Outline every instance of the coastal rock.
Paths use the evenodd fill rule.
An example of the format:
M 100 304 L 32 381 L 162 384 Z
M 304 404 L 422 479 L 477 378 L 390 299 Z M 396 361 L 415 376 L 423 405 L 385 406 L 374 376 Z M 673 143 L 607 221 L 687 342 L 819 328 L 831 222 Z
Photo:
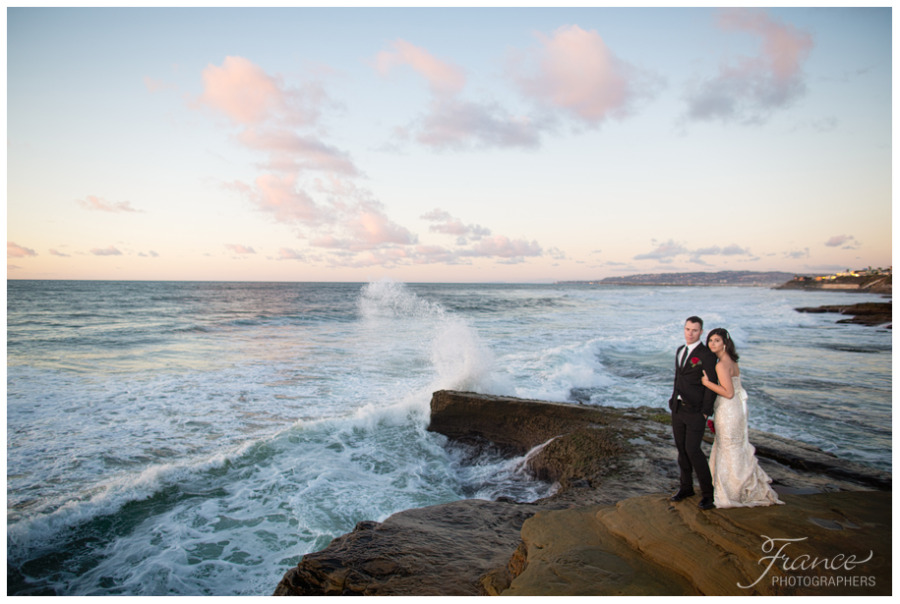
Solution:
M 454 440 L 478 446 L 488 443 L 514 454 L 520 455 L 556 436 L 569 433 L 584 426 L 603 426 L 615 421 L 622 415 L 618 411 L 607 408 L 570 404 L 549 404 L 544 401 L 521 399 L 505 396 L 486 395 L 469 392 L 443 390 L 434 393 L 431 402 L 431 416 L 428 430 L 440 433 Z
M 475 455 L 488 448 L 521 457 L 535 477 L 559 484 L 555 494 L 532 503 L 468 500 L 398 512 L 382 522 L 361 522 L 352 533 L 336 538 L 325 550 L 305 555 L 298 565 L 286 573 L 274 595 L 318 595 L 635 594 L 681 594 L 716 593 L 729 587 L 714 576 L 717 565 L 734 563 L 747 575 L 749 562 L 760 558 L 760 535 L 809 537 L 811 552 L 829 552 L 834 542 L 812 535 L 810 521 L 824 531 L 864 526 L 864 531 L 840 533 L 857 547 L 874 533 L 887 540 L 887 549 L 875 553 L 887 557 L 888 579 L 876 574 L 878 586 L 890 585 L 890 496 L 872 489 L 891 490 L 891 474 L 849 462 L 811 446 L 755 431 L 749 433 L 762 467 L 774 480 L 773 486 L 789 505 L 741 510 L 715 510 L 702 514 L 690 500 L 672 507 L 666 498 L 679 479 L 668 410 L 651 408 L 624 409 L 546 402 L 454 391 L 440 391 L 433 394 L 430 430 L 449 436 L 448 446 L 465 446 Z M 699 540 L 714 543 L 705 578 L 694 579 L 691 568 L 668 558 L 683 557 L 683 544 Z M 660 563 L 646 548 L 669 552 Z M 719 532 L 730 542 L 720 543 Z
M 659 495 L 627 499 L 614 506 L 598 506 L 538 513 L 524 524 L 522 531 L 525 558 L 522 570 L 501 595 L 891 595 L 891 494 L 887 492 L 845 492 L 813 495 L 784 495 L 785 506 L 701 511 L 690 499 L 675 505 Z
M 289 571 L 278 585 L 274 595 L 476 595 L 483 592 L 480 586 L 481 577 L 498 568 L 503 568 L 520 541 L 519 532 L 524 521 L 537 511 L 529 505 L 478 500 L 465 500 L 440 505 L 408 510 L 391 516 L 383 522 L 362 522 L 350 533 L 334 540 L 325 550 L 305 555 L 300 564 Z
M 851 323 L 867 325 L 877 325 L 890 324 L 892 320 L 892 303 L 861 303 L 850 305 L 828 305 L 817 307 L 805 307 L 794 309 L 799 312 L 810 313 L 838 313 L 844 315 L 851 315 L 853 318 L 840 320 L 836 323 Z

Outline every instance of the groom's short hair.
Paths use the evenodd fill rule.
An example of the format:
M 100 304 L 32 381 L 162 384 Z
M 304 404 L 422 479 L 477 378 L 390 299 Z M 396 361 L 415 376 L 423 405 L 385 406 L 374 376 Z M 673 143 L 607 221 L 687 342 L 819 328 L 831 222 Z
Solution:
M 691 316 L 686 319 L 686 323 L 696 323 L 700 325 L 701 329 L 703 328 L 703 323 L 702 319 L 696 316 Z

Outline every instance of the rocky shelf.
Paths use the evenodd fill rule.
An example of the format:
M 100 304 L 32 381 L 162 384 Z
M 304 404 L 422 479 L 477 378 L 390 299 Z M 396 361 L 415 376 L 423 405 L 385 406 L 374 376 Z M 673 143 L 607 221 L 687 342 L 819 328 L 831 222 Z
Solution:
M 891 474 L 847 461 L 811 446 L 752 430 L 750 437 L 761 463 L 786 506 L 699 511 L 694 497 L 674 505 L 667 498 L 679 479 L 667 410 L 650 408 L 628 409 L 544 402 L 453 391 L 438 391 L 432 396 L 430 429 L 473 449 L 488 448 L 526 457 L 534 477 L 558 483 L 556 494 L 535 502 L 467 500 L 403 511 L 379 522 L 364 521 L 321 551 L 308 554 L 279 582 L 274 595 L 891 595 Z
M 838 320 L 837 323 L 851 323 L 876 326 L 886 324 L 887 329 L 891 327 L 892 317 L 892 302 L 877 302 L 875 303 L 861 303 L 850 305 L 828 305 L 816 307 L 805 307 L 794 309 L 799 312 L 810 313 L 837 313 L 851 316 L 851 318 Z

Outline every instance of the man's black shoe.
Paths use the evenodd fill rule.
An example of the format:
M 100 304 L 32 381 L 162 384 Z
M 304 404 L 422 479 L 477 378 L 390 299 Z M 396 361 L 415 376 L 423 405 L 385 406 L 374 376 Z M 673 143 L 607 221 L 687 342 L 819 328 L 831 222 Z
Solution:
M 715 508 L 714 500 L 709 497 L 703 497 L 697 506 L 702 510 L 707 510 Z
M 685 499 L 694 495 L 694 491 L 679 490 L 678 492 L 670 497 L 670 500 L 674 502 L 679 502 Z

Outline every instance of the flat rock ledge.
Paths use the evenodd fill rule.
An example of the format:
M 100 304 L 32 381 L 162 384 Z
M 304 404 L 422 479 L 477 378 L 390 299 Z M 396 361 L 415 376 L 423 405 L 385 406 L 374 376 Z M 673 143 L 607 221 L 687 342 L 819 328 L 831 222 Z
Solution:
M 275 595 L 891 595 L 891 476 L 801 443 L 750 430 L 759 460 L 786 506 L 699 511 L 694 497 L 674 505 L 667 497 L 677 484 L 677 467 L 667 409 L 628 409 L 547 402 L 442 390 L 432 396 L 430 430 L 448 437 L 447 446 L 464 447 L 473 456 L 486 449 L 523 457 L 533 476 L 559 486 L 553 495 L 535 502 L 467 500 L 398 512 L 382 522 L 364 521 L 319 552 L 310 553 L 284 575 Z
M 808 307 L 796 308 L 795 311 L 806 313 L 835 313 L 843 315 L 848 315 L 852 318 L 838 320 L 837 323 L 848 323 L 875 326 L 883 326 L 890 329 L 892 320 L 892 302 L 868 302 L 849 305 L 828 305 L 816 307 Z

